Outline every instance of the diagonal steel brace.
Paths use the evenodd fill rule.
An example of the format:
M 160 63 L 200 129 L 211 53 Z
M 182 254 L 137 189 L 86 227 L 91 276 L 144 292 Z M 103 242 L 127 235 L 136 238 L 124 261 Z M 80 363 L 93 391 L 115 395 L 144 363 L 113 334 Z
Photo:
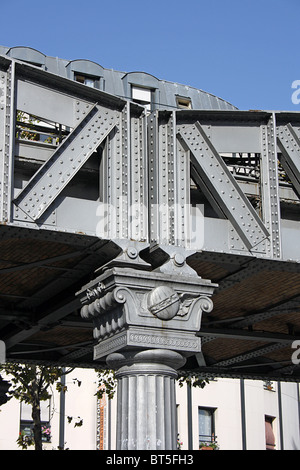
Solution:
M 118 116 L 115 111 L 95 105 L 79 124 L 62 143 L 48 160 L 44 163 L 14 200 L 14 204 L 25 212 L 31 218 L 35 221 L 38 220 L 47 209 L 71 180 L 91 155 L 111 132 L 116 125 Z
M 279 126 L 277 134 L 277 140 L 278 146 L 282 154 L 280 160 L 285 171 L 293 185 L 294 188 L 298 196 L 300 197 L 300 140 L 295 131 L 292 125 L 289 123 L 285 126 Z
M 178 135 L 179 138 L 191 153 L 191 163 L 195 170 L 193 177 L 197 179 L 196 183 L 201 187 L 214 206 L 218 206 L 222 212 L 232 224 L 247 247 L 250 250 L 268 237 L 269 233 L 264 224 L 247 198 L 242 191 L 215 148 L 207 136 L 199 122 L 192 125 L 181 126 Z

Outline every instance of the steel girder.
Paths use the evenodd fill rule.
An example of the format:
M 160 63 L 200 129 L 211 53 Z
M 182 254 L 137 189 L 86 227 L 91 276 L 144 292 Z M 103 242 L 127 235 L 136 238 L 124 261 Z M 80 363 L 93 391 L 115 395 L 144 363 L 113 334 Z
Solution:
M 51 255 L 27 263 L 11 263 L 2 267 L 2 275 L 18 274 L 35 267 L 64 272 L 62 276 L 39 288 L 31 297 L 15 291 L 13 307 L 7 317 L 2 306 L 1 318 L 24 321 L 27 327 L 9 334 L 7 343 L 12 350 L 43 330 L 55 326 L 78 325 L 78 319 L 68 317 L 77 306 L 68 298 L 64 305 L 52 305 L 42 318 L 33 321 L 32 309 L 44 308 L 53 295 L 71 288 L 98 265 L 116 256 L 129 240 L 151 248 L 146 261 L 160 264 L 159 251 L 152 248 L 157 245 L 171 255 L 172 250 L 190 257 L 191 263 L 197 264 L 197 253 L 201 262 L 199 270 L 201 276 L 204 264 L 215 263 L 215 255 L 223 273 L 215 277 L 220 286 L 216 294 L 221 296 L 244 281 L 250 283 L 268 270 L 280 273 L 297 273 L 300 257 L 300 248 L 297 241 L 300 228 L 299 207 L 299 113 L 224 111 L 157 111 L 147 116 L 142 107 L 27 65 L 5 58 L 0 58 L 0 144 L 1 221 L 19 240 L 22 230 L 34 240 L 49 239 L 60 240 L 78 236 L 86 251 L 75 244 L 71 252 Z M 297 294 L 291 282 L 291 296 L 276 302 L 271 295 L 261 307 L 231 316 L 229 303 L 224 302 L 225 314 L 219 317 L 220 310 L 205 319 L 200 334 L 207 363 L 201 373 L 213 369 L 234 375 L 245 363 L 285 347 L 298 338 L 297 331 L 292 334 L 246 331 L 258 323 L 298 311 Z M 64 127 L 66 136 L 58 146 L 39 141 L 16 140 L 16 110 Z M 218 361 L 210 358 L 204 347 L 222 339 L 247 342 L 249 346 L 245 354 L 237 353 Z M 54 345 L 66 361 L 84 356 L 91 348 L 82 341 L 82 351 L 72 351 L 64 346 Z M 94 174 L 97 180 L 98 197 L 89 197 L 86 193 L 94 180 Z M 71 267 L 56 265 L 72 256 L 79 259 Z M 84 192 L 78 181 L 78 174 L 88 174 Z M 259 348 L 250 345 L 257 342 L 264 344 Z M 282 178 L 278 160 L 285 171 Z M 109 123 L 100 120 L 105 115 Z M 279 367 L 274 359 L 274 370 Z M 237 166 L 245 170 L 235 171 Z M 44 197 L 46 204 L 40 202 Z
M 298 218 L 283 223 L 280 212 L 281 193 L 294 190 L 290 203 L 299 204 L 299 139 L 297 135 L 298 114 L 228 111 L 157 111 L 146 118 L 143 108 L 96 90 L 87 90 L 81 85 L 27 65 L 3 58 L 2 63 L 0 124 L 3 130 L 1 150 L 1 221 L 15 225 L 71 232 L 81 232 L 107 239 L 126 239 L 181 247 L 185 249 L 248 253 L 273 259 L 300 259 L 299 247 L 290 257 L 291 245 L 285 239 L 299 223 Z M 68 134 L 57 147 L 29 140 L 22 143 L 15 141 L 15 116 L 17 110 L 32 116 L 64 126 Z M 70 186 L 77 174 L 98 151 L 99 155 L 97 166 L 99 186 L 98 197 L 89 200 L 75 184 L 71 198 L 64 190 Z M 235 175 L 230 164 L 232 156 L 244 153 L 259 155 L 259 175 L 257 179 Z M 217 215 L 206 218 L 207 202 L 195 206 L 191 198 L 191 177 Z M 29 180 L 24 173 L 16 183 L 16 166 L 20 159 L 24 166 L 35 163 L 38 169 Z M 278 164 L 279 157 L 290 183 L 286 190 L 279 179 Z
M 14 62 L 4 61 L 4 64 L 0 63 L 0 134 L 1 138 L 0 151 L 0 192 L 1 196 L 0 201 L 0 221 L 8 221 L 10 218 L 10 213 L 11 191 L 13 178 L 12 171 L 12 158 L 14 150 L 14 93 L 11 91 L 14 90 L 15 70 L 15 66 Z

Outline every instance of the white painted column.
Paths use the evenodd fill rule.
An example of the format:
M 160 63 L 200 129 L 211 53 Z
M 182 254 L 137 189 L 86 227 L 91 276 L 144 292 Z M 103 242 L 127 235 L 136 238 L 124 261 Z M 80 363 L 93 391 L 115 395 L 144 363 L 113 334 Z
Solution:
M 173 351 L 160 349 L 155 349 L 143 351 L 119 352 L 110 354 L 107 358 L 108 367 L 115 369 L 118 382 L 117 395 L 117 450 L 176 450 L 177 442 L 177 423 L 175 389 L 176 369 L 184 365 L 185 359 L 178 353 Z

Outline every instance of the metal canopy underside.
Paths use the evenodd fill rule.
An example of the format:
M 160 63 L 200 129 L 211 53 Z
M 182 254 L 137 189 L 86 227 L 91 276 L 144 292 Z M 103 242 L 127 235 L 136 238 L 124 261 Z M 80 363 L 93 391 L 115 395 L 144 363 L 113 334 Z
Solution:
M 142 107 L 13 60 L 0 58 L 1 190 L 0 265 L 0 337 L 6 344 L 7 360 L 40 362 L 51 364 L 97 367 L 93 359 L 93 325 L 80 317 L 80 301 L 74 294 L 95 277 L 95 271 L 120 253 L 119 240 L 134 240 L 146 246 L 141 256 L 154 268 L 166 262 L 166 250 L 152 250 L 151 246 L 172 247 L 188 254 L 187 262 L 201 277 L 219 285 L 213 296 L 214 309 L 203 316 L 199 335 L 202 340 L 202 352 L 189 358 L 184 370 L 207 376 L 243 377 L 293 381 L 300 381 L 300 365 L 292 363 L 293 346 L 300 338 L 300 219 L 299 208 L 300 166 L 299 155 L 300 117 L 298 113 L 282 113 L 230 111 L 157 111 L 147 116 Z M 34 131 L 50 126 L 51 133 L 60 126 L 67 137 L 55 134 L 59 142 L 48 142 L 19 137 L 17 111 L 40 118 Z M 104 223 L 103 205 L 115 208 Z
M 14 229 L 3 226 L 0 247 L 1 259 L 0 282 L 1 307 L 0 312 L 1 333 L 6 342 L 8 359 L 32 361 L 94 367 L 93 354 L 93 325 L 81 319 L 79 301 L 74 298 L 74 293 L 91 278 L 94 270 L 116 255 L 118 251 L 114 244 L 90 237 L 57 235 L 36 232 L 25 229 Z M 291 343 L 299 338 L 300 279 L 299 264 L 208 252 L 202 252 L 189 257 L 189 264 L 203 277 L 218 283 L 219 287 L 212 299 L 214 303 L 213 311 L 203 317 L 200 335 L 202 339 L 202 350 L 201 357 L 189 359 L 186 367 L 210 375 L 237 377 L 241 376 L 293 380 L 299 380 L 298 368 L 291 364 Z M 34 257 L 32 251 L 35 246 Z

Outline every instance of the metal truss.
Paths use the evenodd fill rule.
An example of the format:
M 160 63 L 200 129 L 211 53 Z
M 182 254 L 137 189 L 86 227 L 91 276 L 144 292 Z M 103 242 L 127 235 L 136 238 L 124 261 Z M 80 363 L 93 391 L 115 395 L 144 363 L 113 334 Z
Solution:
M 38 220 L 48 208 L 92 154 L 110 133 L 116 125 L 116 121 L 114 113 L 95 105 L 88 113 L 51 156 L 14 200 L 14 204 L 26 214 L 34 221 Z
M 286 204 L 295 211 L 299 204 L 299 159 L 300 147 L 298 134 L 299 114 L 231 111 L 156 111 L 147 117 L 142 107 L 97 90 L 88 90 L 80 84 L 4 57 L 1 60 L 1 102 L 0 125 L 3 130 L 1 146 L 1 222 L 20 226 L 45 228 L 55 231 L 80 232 L 106 239 L 126 239 L 181 247 L 187 249 L 247 254 L 270 259 L 300 259 L 299 247 L 292 248 L 288 241 L 292 230 L 298 231 L 299 218 L 296 214 L 291 220 L 281 217 L 281 205 Z M 17 129 L 16 115 L 17 111 L 65 130 L 59 144 L 50 144 L 39 139 L 16 139 Z M 92 198 L 84 194 L 75 177 L 85 171 L 95 174 L 93 181 L 98 181 L 97 195 Z M 193 200 L 191 189 L 191 180 L 203 196 L 199 204 Z M 286 175 L 284 180 L 280 179 L 278 161 Z M 27 130 L 41 136 L 40 127 Z M 210 209 L 214 215 L 205 216 Z M 197 239 L 193 225 L 197 225 Z
M 69 251 L 19 263 L 8 255 L 2 259 L 0 275 L 26 272 L 36 267 L 60 274 L 30 295 L 18 292 L 3 294 L 3 298 L 13 300 L 13 307 L 0 309 L 0 320 L 16 322 L 25 327 L 11 333 L 7 341 L 7 348 L 14 348 L 48 327 L 83 324 L 74 314 L 79 305 L 69 292 L 86 276 L 127 249 L 129 243 L 144 248 L 143 259 L 154 269 L 170 256 L 191 257 L 194 265 L 216 264 L 221 272 L 213 281 L 219 284 L 216 295 L 221 295 L 242 282 L 247 282 L 269 270 L 294 274 L 299 272 L 300 246 L 298 242 L 300 227 L 300 113 L 226 110 L 171 110 L 158 109 L 150 114 L 140 105 L 7 57 L 0 57 L 0 222 L 2 226 L 0 241 L 10 236 L 21 239 L 29 234 L 32 240 L 49 240 L 70 245 Z M 222 339 L 249 342 L 248 351 L 219 361 L 207 360 L 205 367 L 234 375 L 240 366 L 266 363 L 264 357 L 271 352 L 285 347 L 298 338 L 298 329 L 289 332 L 261 331 L 254 327 L 261 322 L 299 311 L 299 293 L 291 288 L 291 293 L 281 302 L 273 301 L 271 293 L 267 303 L 235 316 L 229 310 L 220 318 L 215 314 L 205 316 L 199 333 L 204 352 L 198 354 L 198 365 L 204 364 L 205 344 Z M 77 349 L 69 350 L 55 344 L 67 361 L 85 357 L 91 346 L 82 341 Z M 32 313 L 62 291 L 70 294 L 62 305 L 54 303 L 38 318 Z M 260 348 L 252 347 L 253 342 L 263 343 Z M 67 263 L 71 258 L 73 262 L 70 268 Z
M 210 141 L 199 122 L 191 126 L 181 126 L 179 134 L 180 138 L 184 141 L 191 154 L 191 162 L 194 170 L 193 175 L 195 181 L 199 187 L 205 188 L 205 192 L 211 200 L 215 201 L 216 206 L 220 208 L 221 212 L 230 220 L 232 224 L 239 234 L 246 246 L 250 249 L 257 245 L 267 238 L 269 233 L 256 212 L 240 188 L 224 162 Z

